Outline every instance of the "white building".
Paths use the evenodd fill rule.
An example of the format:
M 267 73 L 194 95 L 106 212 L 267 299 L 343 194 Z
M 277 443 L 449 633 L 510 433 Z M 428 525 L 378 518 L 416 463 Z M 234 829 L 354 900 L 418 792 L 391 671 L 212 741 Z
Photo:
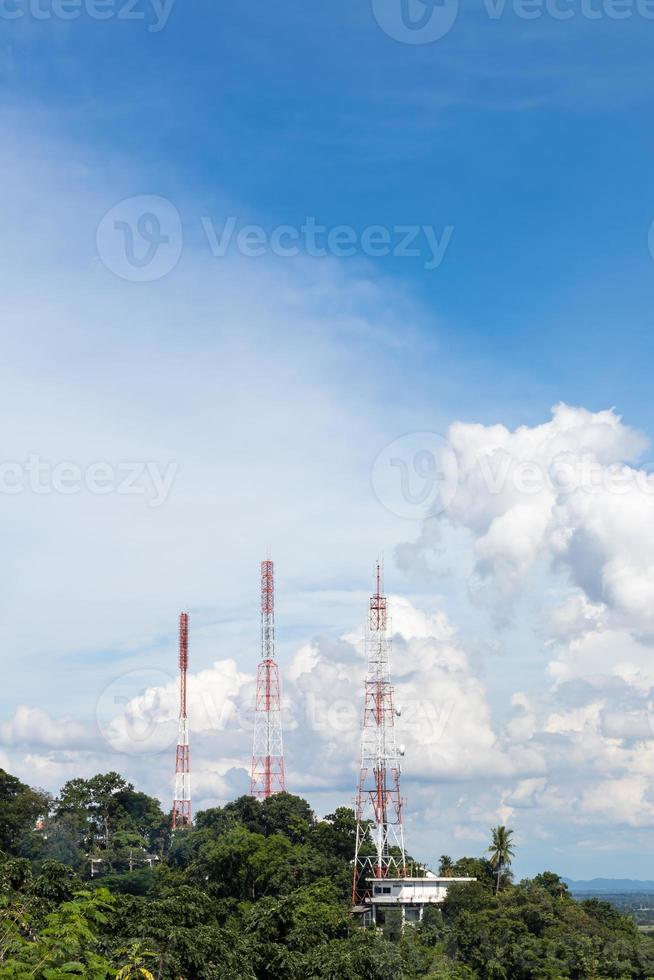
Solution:
M 374 924 L 379 926 L 383 925 L 386 911 L 400 911 L 402 915 L 402 923 L 416 923 L 422 920 L 425 905 L 439 904 L 444 901 L 449 887 L 454 883 L 469 883 L 477 879 L 468 877 L 438 877 L 429 872 L 426 877 L 409 877 L 377 879 L 367 879 L 370 885 L 371 895 L 365 899 L 365 905 L 357 907 L 354 912 L 362 915 L 364 925 Z

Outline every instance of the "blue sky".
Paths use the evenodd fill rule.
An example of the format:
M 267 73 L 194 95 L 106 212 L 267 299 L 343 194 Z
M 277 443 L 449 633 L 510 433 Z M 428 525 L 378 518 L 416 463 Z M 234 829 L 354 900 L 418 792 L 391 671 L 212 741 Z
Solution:
M 354 794 L 356 731 L 332 739 L 319 727 L 307 740 L 305 721 L 318 681 L 356 692 L 360 668 L 350 640 L 363 619 L 375 557 L 384 552 L 388 589 L 405 603 L 398 628 L 398 673 L 410 704 L 429 678 L 442 678 L 429 696 L 444 730 L 425 747 L 417 733 L 406 763 L 410 849 L 427 855 L 481 851 L 490 824 L 506 818 L 519 833 L 519 872 L 537 872 L 544 861 L 562 874 L 654 877 L 654 803 L 648 784 L 650 681 L 645 666 L 652 634 L 641 596 L 649 596 L 650 498 L 593 497 L 596 512 L 559 494 L 519 500 L 476 482 L 468 457 L 498 450 L 549 470 L 562 453 L 609 468 L 628 462 L 646 477 L 652 460 L 645 437 L 654 432 L 650 393 L 654 264 L 647 242 L 653 219 L 651 21 L 641 16 L 588 18 L 571 2 L 572 18 L 525 20 L 509 8 L 495 20 L 482 3 L 463 3 L 451 31 L 431 44 L 404 44 L 384 32 L 369 5 L 175 3 L 162 30 L 152 31 L 154 8 L 142 0 L 134 20 L 89 17 L 34 16 L 0 17 L 0 241 L 3 287 L 3 462 L 12 464 L 34 453 L 51 462 L 172 465 L 175 480 L 161 507 L 127 494 L 2 493 L 3 612 L 10 677 L 1 700 L 2 761 L 25 778 L 55 790 L 66 777 L 112 765 L 166 800 L 170 766 L 165 743 L 154 761 L 102 729 L 113 683 L 136 698 L 145 682 L 168 691 L 179 608 L 192 613 L 192 662 L 223 717 L 198 696 L 195 750 L 198 805 L 245 790 L 249 735 L 240 722 L 257 656 L 257 563 L 270 545 L 278 567 L 280 660 L 289 677 L 289 752 L 294 785 L 322 811 Z M 451 229 L 442 261 L 432 270 L 425 238 L 418 256 L 282 256 L 213 255 L 202 220 L 220 231 L 228 216 L 271 232 L 282 225 L 348 225 L 359 239 L 370 226 Z M 373 461 L 393 440 L 421 431 L 441 433 L 455 449 L 461 490 L 449 508 L 425 521 L 382 505 Z M 179 256 L 168 274 L 140 283 L 113 273 L 102 235 L 110 210 L 145 194 L 165 200 L 179 216 Z M 481 719 L 457 738 L 455 717 Z M 578 414 L 551 413 L 562 401 Z
M 380 261 L 381 271 L 411 286 L 439 322 L 441 343 L 461 361 L 481 360 L 491 374 L 497 364 L 506 374 L 507 391 L 524 408 L 536 392 L 540 408 L 559 396 L 602 405 L 607 382 L 623 409 L 642 413 L 638 368 L 649 354 L 651 266 L 646 237 L 652 213 L 650 186 L 651 135 L 645 122 L 651 97 L 649 24 L 636 16 L 624 21 L 586 19 L 522 21 L 509 13 L 492 22 L 479 4 L 465 4 L 450 34 L 431 45 L 398 44 L 378 27 L 367 4 L 244 6 L 194 3 L 187 9 L 174 5 L 165 29 L 151 34 L 143 21 L 10 21 L 3 25 L 4 101 L 40 129 L 72 138 L 84 153 L 115 156 L 137 166 L 147 191 L 152 186 L 165 195 L 192 195 L 197 211 L 210 213 L 221 200 L 271 226 L 315 215 L 328 224 L 426 223 L 455 226 L 452 242 L 440 273 L 426 276 L 419 261 Z M 483 374 L 476 394 L 491 418 L 496 392 Z

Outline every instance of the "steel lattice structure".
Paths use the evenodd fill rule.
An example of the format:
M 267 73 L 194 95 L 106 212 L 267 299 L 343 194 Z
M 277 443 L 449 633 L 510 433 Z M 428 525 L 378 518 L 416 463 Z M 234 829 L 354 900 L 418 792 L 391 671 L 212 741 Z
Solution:
M 191 793 L 190 780 L 190 764 L 187 709 L 188 630 L 188 614 L 184 612 L 180 613 L 179 629 L 180 702 L 179 721 L 179 731 L 176 755 L 175 790 L 172 814 L 172 826 L 173 830 L 188 826 L 192 823 Z
M 382 573 L 379 561 L 376 568 L 376 591 L 370 600 L 369 626 L 366 632 L 367 661 L 361 746 L 361 760 L 356 802 L 357 824 L 352 896 L 354 905 L 362 904 L 371 891 L 367 879 L 406 875 L 403 821 L 403 802 L 400 790 L 400 753 L 396 745 L 394 694 L 390 679 L 390 639 L 387 632 L 388 620 L 387 600 L 382 591 Z
M 258 667 L 255 706 L 253 751 L 251 771 L 251 795 L 263 799 L 285 790 L 281 704 L 281 689 L 278 665 L 275 660 L 274 591 L 274 570 L 272 560 L 264 560 L 261 565 L 261 661 Z

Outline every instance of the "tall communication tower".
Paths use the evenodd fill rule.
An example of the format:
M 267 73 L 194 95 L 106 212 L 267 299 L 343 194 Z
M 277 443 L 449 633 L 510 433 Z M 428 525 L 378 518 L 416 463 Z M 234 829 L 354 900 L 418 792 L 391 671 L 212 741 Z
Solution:
M 263 560 L 261 565 L 261 661 L 258 668 L 255 704 L 254 734 L 250 794 L 261 799 L 265 799 L 276 793 L 285 791 L 281 705 L 281 691 L 278 665 L 275 660 L 274 598 L 274 572 L 272 560 Z
M 393 688 L 390 681 L 390 640 L 387 634 L 387 599 L 382 593 L 382 566 L 376 562 L 376 590 L 370 601 L 369 627 L 366 632 L 367 664 L 361 746 L 361 762 L 356 801 L 356 818 L 357 822 L 353 885 L 353 905 L 360 905 L 371 892 L 368 880 L 407 875 L 403 825 L 403 803 L 400 791 L 400 756 L 404 751 L 397 748 L 394 725 L 396 713 Z
M 175 795 L 173 802 L 172 819 L 172 826 L 173 830 L 188 826 L 192 823 L 190 776 L 190 763 L 188 733 L 187 702 L 188 635 L 188 614 L 183 611 L 180 615 L 179 628 L 180 704 L 179 717 L 179 732 L 176 753 Z

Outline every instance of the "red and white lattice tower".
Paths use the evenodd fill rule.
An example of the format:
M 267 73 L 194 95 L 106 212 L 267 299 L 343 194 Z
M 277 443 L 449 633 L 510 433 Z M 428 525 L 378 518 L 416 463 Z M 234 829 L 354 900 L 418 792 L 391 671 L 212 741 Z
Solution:
M 175 793 L 173 802 L 172 819 L 172 826 L 173 830 L 189 826 L 192 822 L 190 776 L 190 764 L 188 730 L 187 703 L 188 634 L 188 614 L 184 612 L 180 613 L 179 633 L 180 700 L 178 741 L 176 753 Z
M 274 598 L 274 573 L 272 560 L 266 560 L 261 563 L 261 660 L 258 669 L 255 702 L 254 733 L 250 794 L 263 800 L 276 793 L 285 791 L 281 704 L 281 691 L 278 665 L 275 660 Z
M 361 761 L 356 803 L 357 824 L 353 884 L 353 905 L 360 905 L 370 893 L 369 880 L 406 875 L 406 863 L 403 826 L 403 803 L 400 791 L 400 754 L 396 742 L 394 720 L 396 715 L 393 688 L 390 681 L 390 639 L 387 634 L 387 599 L 382 593 L 382 572 L 379 561 L 376 568 L 376 591 L 370 600 L 369 627 L 366 632 L 367 665 L 361 746 Z

